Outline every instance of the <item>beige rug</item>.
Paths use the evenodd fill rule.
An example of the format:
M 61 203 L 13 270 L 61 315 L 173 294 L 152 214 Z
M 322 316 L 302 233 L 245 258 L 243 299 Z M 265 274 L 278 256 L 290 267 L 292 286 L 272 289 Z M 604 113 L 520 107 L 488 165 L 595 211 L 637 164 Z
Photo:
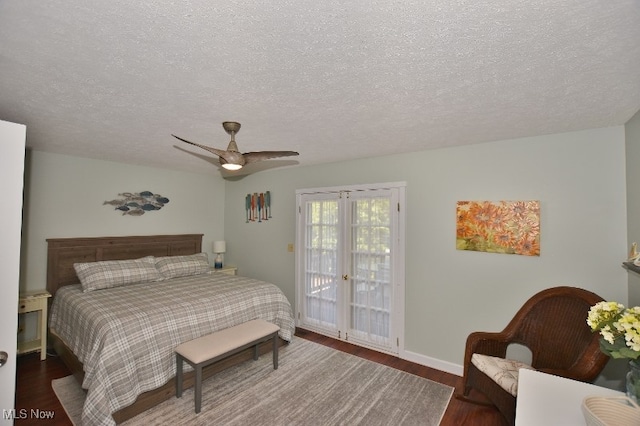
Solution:
M 128 426 L 143 426 L 167 424 L 210 425 L 245 425 L 249 424 L 286 425 L 438 425 L 445 411 L 453 391 L 451 387 L 385 366 L 296 337 L 293 342 L 281 349 L 278 370 L 273 370 L 271 355 L 262 355 L 258 361 L 249 361 L 219 373 L 203 382 L 202 411 L 197 415 L 194 411 L 193 388 L 185 390 L 181 399 L 174 397 L 124 423 Z M 75 425 L 80 425 L 84 393 L 73 377 L 69 376 L 52 382 L 53 389 Z

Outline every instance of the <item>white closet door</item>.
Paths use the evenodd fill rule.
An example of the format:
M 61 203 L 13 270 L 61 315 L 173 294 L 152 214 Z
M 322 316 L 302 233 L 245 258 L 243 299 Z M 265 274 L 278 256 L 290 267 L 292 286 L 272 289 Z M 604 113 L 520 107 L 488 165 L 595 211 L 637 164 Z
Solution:
M 12 425 L 16 417 L 15 400 L 17 329 L 20 258 L 23 196 L 23 185 L 26 126 L 0 120 L 0 180 L 2 184 L 3 208 L 0 214 L 0 234 L 3 242 L 0 249 L 0 406 L 3 414 L 0 420 L 0 425 Z

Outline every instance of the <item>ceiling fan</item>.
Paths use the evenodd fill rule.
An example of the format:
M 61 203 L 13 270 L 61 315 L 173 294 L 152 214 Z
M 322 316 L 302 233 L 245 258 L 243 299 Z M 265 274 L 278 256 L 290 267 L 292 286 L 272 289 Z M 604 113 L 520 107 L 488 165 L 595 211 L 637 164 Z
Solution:
M 235 135 L 239 130 L 241 126 L 239 122 L 223 122 L 222 125 L 224 129 L 231 137 L 227 150 L 223 150 L 191 142 L 172 134 L 177 139 L 184 142 L 204 149 L 218 156 L 221 164 L 223 168 L 233 171 L 241 169 L 246 164 L 253 163 L 268 159 L 275 158 L 300 155 L 294 151 L 263 151 L 242 153 L 238 151 L 237 145 L 235 141 Z

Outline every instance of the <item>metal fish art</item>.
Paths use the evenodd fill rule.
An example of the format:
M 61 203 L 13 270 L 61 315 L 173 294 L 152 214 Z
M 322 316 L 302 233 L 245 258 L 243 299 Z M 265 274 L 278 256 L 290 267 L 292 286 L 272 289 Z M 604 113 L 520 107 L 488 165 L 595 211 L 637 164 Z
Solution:
M 108 205 L 115 206 L 115 210 L 123 212 L 121 215 L 140 216 L 149 211 L 160 210 L 163 206 L 169 202 L 169 199 L 158 194 L 155 194 L 149 191 L 143 191 L 139 193 L 133 193 L 127 192 L 117 194 L 124 198 L 107 201 L 104 201 L 103 205 Z

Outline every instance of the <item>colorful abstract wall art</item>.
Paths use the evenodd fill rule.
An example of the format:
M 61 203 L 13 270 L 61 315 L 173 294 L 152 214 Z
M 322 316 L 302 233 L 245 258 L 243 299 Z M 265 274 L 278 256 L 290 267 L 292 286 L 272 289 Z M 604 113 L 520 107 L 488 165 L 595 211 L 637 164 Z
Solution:
M 466 250 L 507 254 L 515 254 L 529 256 L 540 256 L 540 216 L 539 201 L 501 201 L 497 202 L 485 201 L 457 201 L 457 210 L 456 247 L 459 250 Z
M 104 201 L 103 205 L 109 205 L 114 206 L 115 210 L 122 212 L 122 215 L 140 216 L 149 211 L 160 210 L 163 206 L 169 202 L 169 199 L 158 194 L 155 194 L 149 191 L 143 191 L 139 193 L 133 193 L 127 192 L 117 194 L 122 198 L 109 201 Z
M 271 195 L 270 191 L 267 191 L 263 193 L 246 194 L 245 201 L 246 223 L 253 222 L 261 222 L 272 218 L 271 213 Z

